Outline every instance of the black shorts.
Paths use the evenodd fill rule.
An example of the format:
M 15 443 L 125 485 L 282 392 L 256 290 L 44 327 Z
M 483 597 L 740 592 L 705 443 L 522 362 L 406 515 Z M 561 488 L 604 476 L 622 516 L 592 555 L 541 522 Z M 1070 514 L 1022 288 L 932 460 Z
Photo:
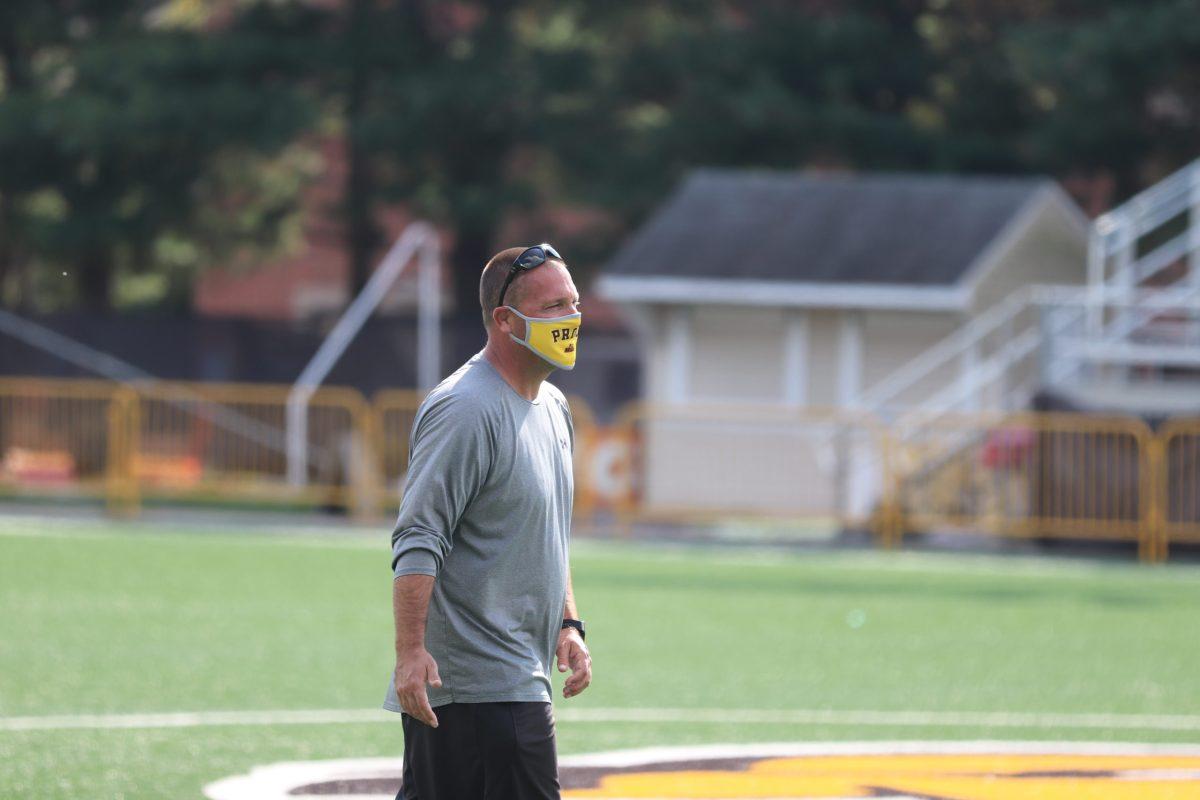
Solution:
M 404 751 L 403 781 L 396 800 L 560 800 L 554 721 L 551 704 L 547 702 L 493 702 L 489 703 L 453 703 L 433 709 L 440 725 L 435 730 L 403 713 Z

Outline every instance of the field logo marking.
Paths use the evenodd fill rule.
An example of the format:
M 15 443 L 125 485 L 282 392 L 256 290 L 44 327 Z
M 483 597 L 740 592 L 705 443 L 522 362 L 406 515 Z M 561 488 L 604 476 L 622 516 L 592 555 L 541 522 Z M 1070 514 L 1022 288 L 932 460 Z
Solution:
M 561 758 L 560 775 L 564 800 L 701 800 L 745 798 L 783 800 L 1052 800 L 1083 797 L 1095 800 L 1161 799 L 1200 796 L 1200 747 L 1131 744 L 978 742 L 867 742 L 857 743 L 727 745 L 629 750 Z M 205 786 L 204 793 L 211 800 L 392 800 L 401 784 L 401 760 L 377 758 L 271 764 Z

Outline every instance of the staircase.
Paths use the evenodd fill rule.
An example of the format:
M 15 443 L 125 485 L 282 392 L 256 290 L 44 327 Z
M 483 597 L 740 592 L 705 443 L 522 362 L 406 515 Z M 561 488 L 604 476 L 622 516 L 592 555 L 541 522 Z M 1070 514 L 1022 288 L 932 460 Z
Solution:
M 1004 412 L 1026 408 L 1037 389 L 1047 389 L 1103 407 L 1119 407 L 1131 413 L 1164 413 L 1196 406 L 1200 397 L 1200 163 L 1199 159 L 1094 221 L 1089 242 L 1088 284 L 1084 287 L 1029 286 L 1018 291 L 870 388 L 861 396 L 861 406 L 891 423 L 903 416 L 918 417 L 927 424 L 954 412 Z M 913 399 L 912 391 L 922 380 L 955 364 L 957 377 L 935 394 Z
M 1082 287 L 1033 285 L 1022 288 L 863 392 L 859 407 L 886 422 L 897 446 L 892 453 L 907 485 L 925 491 L 949 474 L 954 504 L 972 501 L 959 480 L 973 471 L 954 466 L 984 446 L 989 432 L 1004 414 L 1028 409 L 1037 391 L 1048 390 L 1081 407 L 1139 415 L 1195 413 L 1200 403 L 1200 163 L 1199 159 L 1094 221 L 1090 234 L 1087 285 Z M 877 456 L 847 453 L 843 487 L 851 513 L 867 513 L 883 495 L 882 466 Z M 931 395 L 926 388 L 935 376 L 944 378 Z

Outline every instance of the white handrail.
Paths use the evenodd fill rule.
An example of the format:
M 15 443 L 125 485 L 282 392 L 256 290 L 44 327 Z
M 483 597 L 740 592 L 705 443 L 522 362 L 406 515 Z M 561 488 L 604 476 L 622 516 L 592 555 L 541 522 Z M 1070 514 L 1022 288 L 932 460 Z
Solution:
M 289 483 L 297 487 L 305 483 L 308 459 L 307 408 L 312 396 L 362 327 L 415 255 L 420 252 L 418 337 L 418 375 L 423 388 L 429 388 L 436 381 L 440 343 L 438 268 L 440 261 L 440 242 L 436 229 L 424 222 L 414 222 L 407 227 L 390 249 L 362 290 L 343 314 L 295 382 L 287 400 L 287 472 Z
M 1191 210 L 1191 227 L 1196 228 L 1195 210 L 1196 196 L 1200 182 L 1200 159 L 1197 159 L 1094 221 L 1089 250 L 1089 283 L 1093 285 L 1110 283 L 1122 286 L 1138 283 L 1172 263 L 1173 259 L 1163 252 L 1164 248 L 1180 246 L 1175 240 L 1158 245 L 1151 251 L 1138 257 L 1134 251 L 1143 236 L 1160 228 L 1171 220 Z M 1120 262 L 1111 276 L 1106 273 L 1109 256 L 1116 254 Z M 1094 328 L 1099 318 L 1094 312 L 1091 319 Z M 1159 253 L 1152 260 L 1152 253 Z
M 1084 287 L 1037 285 L 1022 288 L 983 314 L 963 326 L 878 382 L 860 397 L 862 407 L 876 413 L 884 413 L 890 409 L 902 393 L 937 370 L 956 362 L 970 350 L 1029 311 L 1054 307 L 1073 308 L 1078 312 L 1066 322 L 1077 323 L 1096 300 L 1092 289 Z M 1200 288 L 1189 287 L 1185 289 L 1130 289 L 1118 291 L 1106 287 L 1101 293 L 1103 303 L 1107 306 L 1144 314 L 1194 305 L 1200 297 Z M 1012 364 L 1046 344 L 1043 333 L 1053 339 L 1063 335 L 1066 325 L 1060 321 L 1050 330 L 1034 331 L 1036 320 L 1008 334 L 998 353 L 990 358 L 990 362 Z M 995 379 L 989 372 L 977 370 L 976 382 L 986 383 Z M 957 388 L 963 382 L 960 378 L 952 385 Z M 1061 369 L 1055 369 L 1054 374 L 1062 375 Z M 1036 341 L 1036 347 L 1030 347 L 1030 341 Z
M 1159 206 L 1166 205 L 1179 193 L 1188 194 L 1193 181 L 1200 172 L 1200 158 L 1174 172 L 1096 219 L 1094 225 L 1100 234 L 1106 236 L 1121 226 L 1132 222 Z
M 903 414 L 895 424 L 905 438 L 919 433 L 942 416 L 966 405 L 974 410 L 990 400 L 990 410 L 1007 410 L 1029 398 L 1037 386 L 1059 383 L 1086 365 L 1154 363 L 1200 369 L 1200 308 L 1200 158 L 1094 221 L 1088 240 L 1087 285 L 1080 287 L 1029 286 L 1018 290 L 880 380 L 859 396 L 859 406 L 888 420 L 896 410 Z M 1165 310 L 1180 312 L 1189 320 L 1199 320 L 1187 331 L 1186 341 L 1148 344 L 1132 341 L 1132 335 Z M 958 363 L 959 377 L 915 403 L 901 404 L 900 397 L 936 372 Z M 1179 263 L 1183 258 L 1192 272 L 1186 286 L 1144 287 L 1146 280 Z M 1150 235 L 1166 233 L 1164 226 L 1187 214 L 1187 231 L 1156 243 Z M 1139 254 L 1138 247 L 1152 244 L 1151 248 Z M 915 419 L 923 420 L 920 427 L 911 428 Z
M 869 409 L 878 409 L 886 406 L 902 393 L 937 369 L 961 357 L 971 348 L 1012 320 L 1028 307 L 1032 299 L 1034 288 L 1026 286 L 1012 293 L 1003 301 L 967 323 L 901 367 L 883 378 L 860 396 L 860 406 Z

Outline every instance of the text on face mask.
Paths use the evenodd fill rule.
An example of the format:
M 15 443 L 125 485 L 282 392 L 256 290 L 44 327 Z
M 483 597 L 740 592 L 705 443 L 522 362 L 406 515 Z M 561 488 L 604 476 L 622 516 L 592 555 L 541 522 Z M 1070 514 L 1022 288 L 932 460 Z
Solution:
M 552 341 L 556 342 L 569 340 L 578 336 L 579 328 L 558 328 L 551 331 Z

